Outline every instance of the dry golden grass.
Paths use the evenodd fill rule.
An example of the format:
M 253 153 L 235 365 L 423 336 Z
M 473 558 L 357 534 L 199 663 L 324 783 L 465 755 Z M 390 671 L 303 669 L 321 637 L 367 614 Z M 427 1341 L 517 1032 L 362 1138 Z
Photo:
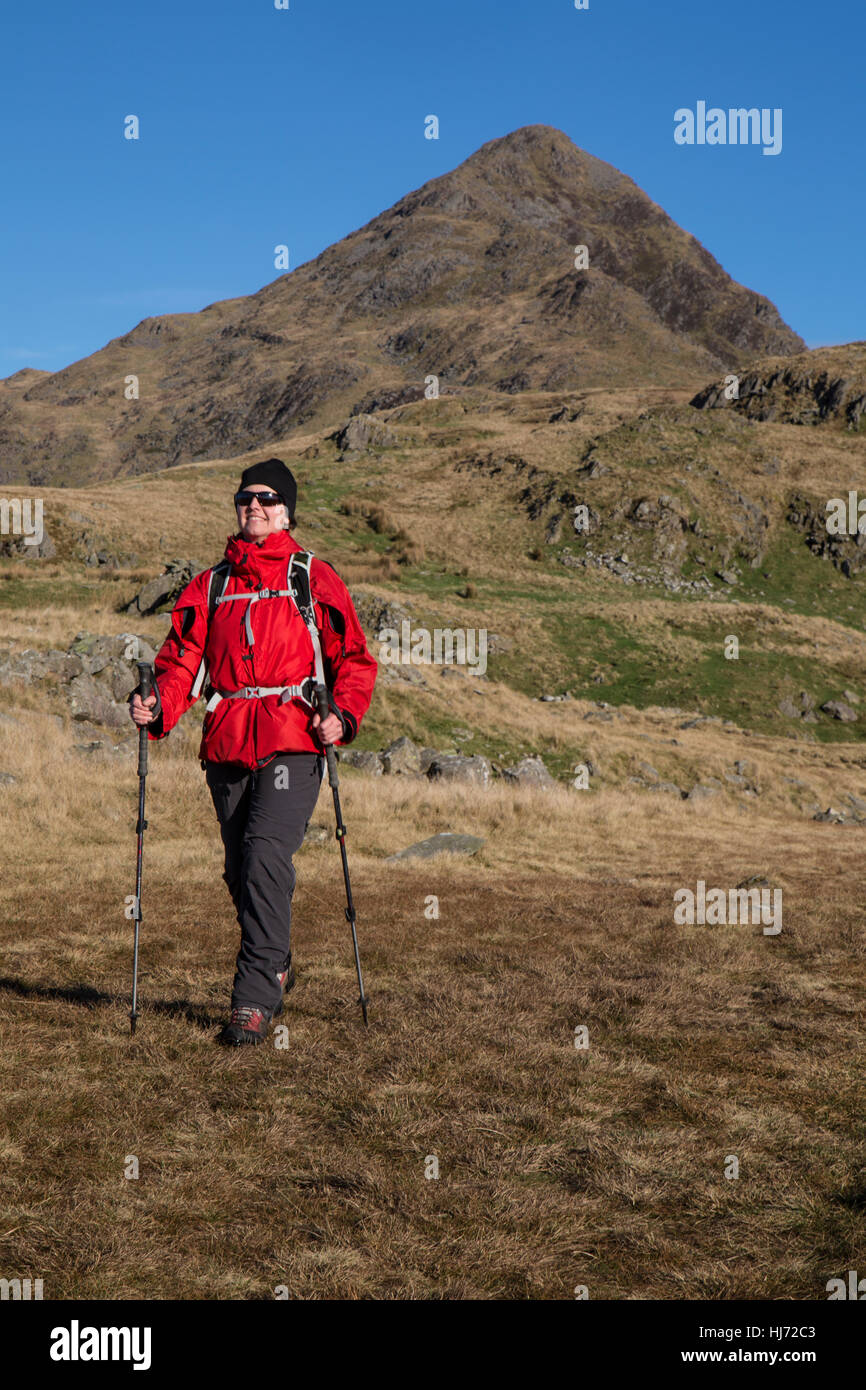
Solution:
M 269 1299 L 281 1283 L 300 1298 L 560 1298 L 586 1283 L 593 1298 L 825 1298 L 824 1284 L 862 1254 L 862 1095 L 863 909 L 859 891 L 862 831 L 723 806 L 700 808 L 631 790 L 538 792 L 434 785 L 343 771 L 343 799 L 372 1018 L 367 1034 L 360 1025 L 335 844 L 300 854 L 294 941 L 300 976 L 286 1016 L 287 1044 L 228 1054 L 212 1042 L 227 1005 L 237 934 L 221 875 L 217 827 L 194 751 L 194 730 L 179 730 L 152 754 L 145 859 L 140 1028 L 134 1042 L 127 1036 L 132 932 L 123 901 L 134 889 L 135 758 L 100 764 L 68 754 L 74 731 L 19 708 L 17 727 L 0 722 L 0 768 L 14 760 L 18 784 L 0 790 L 4 813 L 0 995 L 0 1067 L 3 1095 L 0 1261 L 4 1270 L 44 1278 L 46 1298 Z M 757 927 L 674 927 L 672 892 L 697 880 L 729 887 L 757 872 L 784 889 L 784 932 L 770 939 Z M 487 843 L 475 858 L 385 865 L 385 854 L 444 828 L 480 834 Z M 314 819 L 332 823 L 326 784 Z M 762 747 L 762 776 L 785 749 Z M 589 1051 L 574 1048 L 574 1028 L 589 1028 Z M 719 731 L 697 729 L 705 758 Z M 739 1157 L 739 1179 L 724 1178 L 729 1154 Z M 123 1178 L 130 1154 L 139 1158 L 139 1179 Z M 430 1155 L 439 1159 L 439 1180 L 424 1178 Z M 627 736 L 601 725 L 598 741 Z M 640 733 L 663 718 L 646 712 Z M 424 916 L 434 894 L 439 918 Z

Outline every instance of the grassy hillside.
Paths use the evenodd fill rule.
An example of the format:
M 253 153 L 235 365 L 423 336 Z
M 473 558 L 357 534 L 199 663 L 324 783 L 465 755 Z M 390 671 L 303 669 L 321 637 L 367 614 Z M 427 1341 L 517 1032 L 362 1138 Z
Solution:
M 862 1232 L 863 1164 L 857 1043 L 863 1020 L 864 940 L 858 869 L 866 803 L 864 574 L 814 550 L 793 514 L 866 482 L 862 436 L 689 408 L 683 393 L 650 389 L 502 395 L 479 390 L 379 413 L 393 442 L 367 450 L 340 450 L 330 428 L 269 443 L 300 479 L 298 539 L 331 561 L 359 599 L 399 605 L 415 626 L 484 627 L 491 636 L 487 674 L 381 668 L 358 748 L 380 748 L 404 732 L 426 746 L 488 755 L 498 769 L 537 752 L 560 784 L 552 789 L 442 784 L 342 769 L 343 801 L 371 1011 L 370 1033 L 362 1034 L 334 841 L 300 852 L 294 940 L 300 978 L 287 1012 L 285 1043 L 229 1055 L 212 1044 L 227 1007 L 237 932 L 221 876 L 218 830 L 195 755 L 200 709 L 151 752 L 139 1033 L 127 1038 L 132 935 L 123 900 L 134 890 L 135 756 L 123 730 L 106 731 L 103 751 L 87 753 L 58 676 L 24 683 L 0 672 L 0 787 L 4 861 L 0 882 L 0 1069 L 6 1100 L 0 1134 L 0 1256 L 4 1269 L 45 1279 L 45 1297 L 270 1299 L 281 1283 L 302 1298 L 569 1298 L 580 1283 L 596 1298 L 826 1298 L 826 1280 L 857 1266 Z M 76 634 L 134 631 L 159 646 L 167 616 L 129 617 L 124 606 L 172 558 L 215 561 L 234 520 L 229 499 L 242 467 L 263 451 L 90 487 L 42 490 L 54 557 L 0 561 L 0 622 L 9 654 L 67 648 Z M 727 888 L 754 881 L 783 890 L 784 928 L 675 926 L 673 893 L 700 880 Z M 443 829 L 478 834 L 486 843 L 473 859 L 385 864 L 394 851 Z M 826 700 L 845 700 L 858 718 L 846 724 L 819 709 Z M 587 505 L 590 530 L 574 531 L 574 508 Z M 314 820 L 333 821 L 326 785 Z M 571 786 L 578 765 L 590 770 L 588 790 Z M 589 1028 L 589 1050 L 574 1048 L 576 1027 Z M 846 824 L 813 820 L 831 805 Z
M 416 626 L 484 628 L 492 633 L 485 701 L 472 720 L 483 743 L 497 743 L 485 709 L 500 687 L 532 699 L 548 692 L 627 707 L 671 706 L 730 721 L 751 732 L 825 742 L 862 740 L 864 723 L 843 724 L 819 708 L 847 692 L 862 700 L 866 588 L 859 573 L 846 574 L 834 556 L 816 554 L 790 517 L 792 497 L 823 515 L 824 501 L 866 481 L 864 446 L 857 437 L 744 420 L 732 412 L 702 412 L 651 391 L 638 393 L 531 394 L 513 400 L 479 392 L 401 407 L 383 415 L 394 444 L 367 451 L 340 451 L 330 430 L 273 444 L 300 479 L 298 538 L 331 561 L 357 594 L 374 594 L 403 604 Z M 33 622 L 50 623 L 53 605 L 100 611 L 108 629 L 145 580 L 178 555 L 204 566 L 218 558 L 233 522 L 230 492 L 249 457 L 178 467 L 98 489 L 45 489 L 45 526 L 57 550 L 54 560 L 7 561 L 0 568 L 0 609 Z M 780 702 L 799 699 L 806 693 L 813 715 L 806 721 L 780 713 Z M 157 644 L 165 621 L 158 617 L 136 623 Z M 381 736 L 374 706 L 359 747 Z M 575 507 L 587 508 L 589 531 L 574 531 Z M 82 563 L 96 551 L 108 557 L 107 565 Z M 400 701 L 417 701 L 419 687 L 402 691 Z M 852 537 L 840 543 L 859 555 Z

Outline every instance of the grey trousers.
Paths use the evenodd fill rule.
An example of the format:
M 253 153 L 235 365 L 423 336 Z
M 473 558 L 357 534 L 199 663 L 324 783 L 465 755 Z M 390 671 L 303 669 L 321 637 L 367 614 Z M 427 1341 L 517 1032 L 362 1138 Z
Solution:
M 231 998 L 232 1007 L 255 1004 L 272 1014 L 283 994 L 277 977 L 291 959 L 291 903 L 296 877 L 292 859 L 302 842 L 317 801 L 325 765 L 324 754 L 296 752 L 279 754 L 255 772 L 238 765 L 209 762 L 205 764 L 206 778 L 220 826 L 225 853 L 225 879 L 233 900 L 242 934 Z

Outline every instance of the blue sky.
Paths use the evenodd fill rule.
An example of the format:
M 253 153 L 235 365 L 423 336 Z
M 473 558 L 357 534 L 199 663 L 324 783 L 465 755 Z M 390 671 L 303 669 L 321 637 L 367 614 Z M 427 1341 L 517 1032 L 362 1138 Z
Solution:
M 3 214 L 0 223 L 0 377 L 30 365 L 51 371 L 87 355 L 149 315 L 197 310 L 214 301 L 250 293 L 276 277 L 272 248 L 285 242 L 296 267 L 421 184 L 455 166 L 485 142 L 529 123 L 556 125 L 583 148 L 626 172 L 681 225 L 698 237 L 736 279 L 769 296 L 810 346 L 866 338 L 866 280 L 862 260 L 866 195 L 862 173 L 865 21 L 863 0 L 593 0 L 580 12 L 570 0 L 293 0 L 286 11 L 265 0 L 151 0 L 145 5 L 8 0 L 0 24 L 4 62 L 0 102 Z M 783 151 L 769 157 L 757 146 L 677 146 L 673 140 L 675 110 L 702 102 L 719 107 L 783 108 Z M 133 113 L 142 123 L 138 142 L 123 139 L 123 119 Z M 439 141 L 424 139 L 424 117 L 439 116 Z

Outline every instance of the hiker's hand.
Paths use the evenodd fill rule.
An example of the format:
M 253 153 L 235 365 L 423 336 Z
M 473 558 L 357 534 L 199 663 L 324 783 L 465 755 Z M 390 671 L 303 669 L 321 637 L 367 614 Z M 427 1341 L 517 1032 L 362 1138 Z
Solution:
M 326 745 L 334 743 L 342 737 L 343 731 L 342 722 L 336 714 L 329 714 L 323 724 L 317 711 L 313 716 L 312 725 L 322 743 Z
M 144 702 L 138 693 L 131 698 L 130 709 L 131 718 L 137 726 L 142 727 L 153 721 L 154 717 L 153 709 L 157 702 L 156 693 L 151 693 Z

